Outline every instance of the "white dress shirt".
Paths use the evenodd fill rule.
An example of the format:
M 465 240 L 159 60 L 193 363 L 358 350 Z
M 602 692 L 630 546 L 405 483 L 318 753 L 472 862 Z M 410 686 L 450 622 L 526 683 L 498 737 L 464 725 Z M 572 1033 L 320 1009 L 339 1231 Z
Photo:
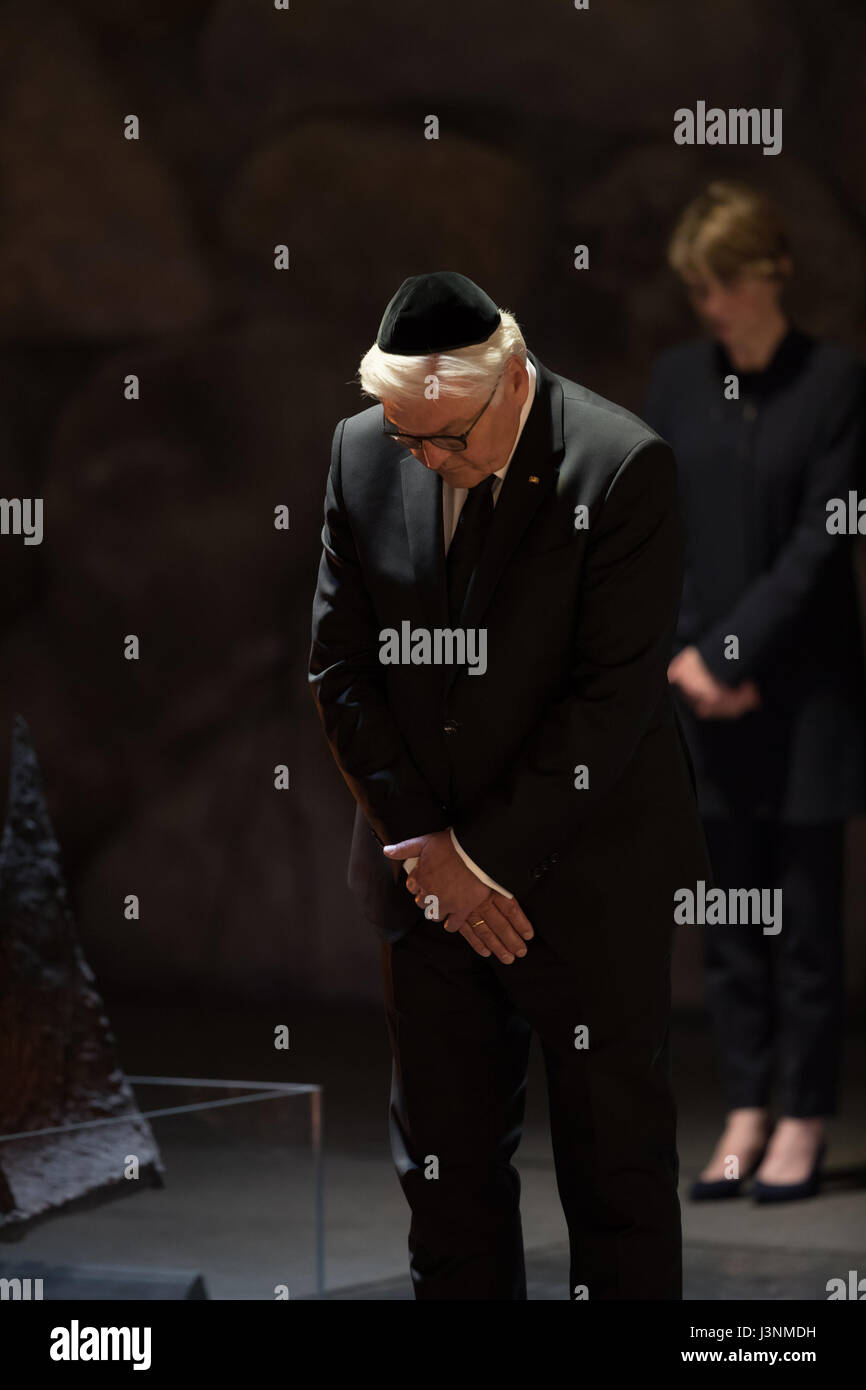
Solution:
M 518 427 L 513 445 L 504 465 L 495 472 L 491 494 L 495 505 L 535 395 L 536 375 L 535 367 L 527 356 L 526 367 L 529 378 L 529 385 L 526 398 L 521 409 Z M 468 488 L 453 487 L 443 481 L 443 519 L 446 555 L 452 541 L 462 507 L 468 494 Z M 487 875 L 468 855 L 459 843 L 452 828 L 449 827 L 452 841 L 456 850 L 471 871 L 485 884 L 507 897 L 513 897 L 512 893 Z M 405 870 L 408 875 L 418 862 L 417 856 L 403 861 Z

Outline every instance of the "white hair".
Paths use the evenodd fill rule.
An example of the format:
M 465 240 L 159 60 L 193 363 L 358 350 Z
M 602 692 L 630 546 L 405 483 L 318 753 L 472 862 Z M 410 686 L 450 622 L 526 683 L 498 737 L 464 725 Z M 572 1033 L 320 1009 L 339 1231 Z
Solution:
M 425 395 L 431 376 L 437 379 L 439 397 L 471 398 L 490 392 L 512 355 L 526 365 L 526 345 L 517 321 L 509 311 L 500 308 L 501 322 L 488 339 L 482 343 L 444 353 L 433 353 L 426 355 L 406 355 L 385 353 L 374 343 L 361 360 L 358 373 L 362 392 L 380 400 L 385 399 L 407 408 Z

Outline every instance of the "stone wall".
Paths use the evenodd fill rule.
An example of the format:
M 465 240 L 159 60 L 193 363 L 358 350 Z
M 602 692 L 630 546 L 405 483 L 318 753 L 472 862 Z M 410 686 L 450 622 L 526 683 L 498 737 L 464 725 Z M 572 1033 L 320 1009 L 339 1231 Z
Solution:
M 791 306 L 800 324 L 866 351 L 863 6 L 829 0 L 819 7 L 770 1 L 593 0 L 585 12 L 562 0 L 402 3 L 293 0 L 288 11 L 247 0 L 94 0 L 38 6 L 15 0 L 0 6 L 0 147 L 3 217 L 0 226 L 0 422 L 4 496 L 44 496 L 47 534 L 41 547 L 0 543 L 0 734 L 20 711 L 33 731 L 87 956 L 106 987 L 156 993 L 378 995 L 378 951 L 344 884 L 352 805 L 321 735 L 305 679 L 328 449 L 336 420 L 366 405 L 351 381 L 388 298 L 404 277 L 421 269 L 460 268 L 518 315 L 531 345 L 548 366 L 638 410 L 653 354 L 695 329 L 664 260 L 665 239 L 681 206 L 713 174 L 745 174 L 774 192 L 790 219 L 799 271 Z M 673 110 L 696 102 L 784 108 L 784 152 L 674 146 Z M 682 940 L 676 961 L 679 1003 L 701 1000 L 696 941 Z M 852 930 L 866 910 L 866 892 L 852 876 Z M 122 897 L 141 894 L 142 921 L 123 921 Z M 291 791 L 273 790 L 274 764 L 290 765 Z M 125 634 L 141 636 L 141 661 L 122 659 Z M 572 246 L 590 245 L 590 271 L 573 270 Z M 849 984 L 861 988 L 865 964 L 854 946 Z M 273 507 L 290 507 L 290 531 L 274 531 Z M 141 400 L 123 399 L 127 374 L 140 375 Z M 290 247 L 290 269 L 274 270 L 273 246 Z M 140 139 L 122 138 L 127 115 L 139 116 Z M 429 114 L 440 119 L 439 140 L 423 138 Z

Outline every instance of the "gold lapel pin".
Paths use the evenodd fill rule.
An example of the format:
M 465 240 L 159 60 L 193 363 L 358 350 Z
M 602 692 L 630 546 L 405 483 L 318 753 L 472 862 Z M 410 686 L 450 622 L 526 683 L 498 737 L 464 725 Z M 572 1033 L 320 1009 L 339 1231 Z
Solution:
M 530 483 L 537 484 L 540 482 L 539 476 L 532 474 L 528 476 L 528 480 Z

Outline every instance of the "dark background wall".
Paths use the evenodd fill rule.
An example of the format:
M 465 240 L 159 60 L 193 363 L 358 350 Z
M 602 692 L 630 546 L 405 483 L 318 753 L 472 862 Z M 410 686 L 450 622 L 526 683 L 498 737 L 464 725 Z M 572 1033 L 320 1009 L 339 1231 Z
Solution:
M 564 0 L 292 2 L 286 12 L 263 0 L 90 0 L 56 5 L 0 4 L 0 336 L 0 496 L 45 498 L 44 544 L 0 537 L 0 735 L 18 711 L 29 721 L 61 843 L 82 941 L 102 984 L 116 992 L 196 996 L 377 995 L 378 951 L 344 884 L 352 805 L 319 729 L 305 677 L 329 444 L 336 420 L 368 404 L 351 382 L 388 298 L 406 275 L 437 267 L 463 270 L 518 316 L 530 344 L 548 366 L 638 411 L 653 354 L 696 329 L 663 257 L 666 237 L 681 206 L 714 174 L 745 175 L 773 192 L 790 218 L 798 271 L 791 308 L 800 325 L 866 350 L 865 10 L 859 2 L 593 0 L 583 13 Z M 675 146 L 672 113 L 695 103 L 783 108 L 783 151 Z M 863 985 L 863 825 L 852 826 L 850 990 Z M 682 935 L 675 987 L 681 1005 L 701 1000 L 697 938 Z M 142 920 L 123 920 L 125 894 L 141 895 Z M 574 244 L 589 244 L 590 270 L 572 269 Z M 123 660 L 123 639 L 140 635 L 141 660 Z M 141 400 L 123 399 L 127 373 L 141 377 Z M 290 790 L 274 790 L 273 768 L 289 765 Z M 274 507 L 290 507 L 290 530 L 274 530 Z M 127 115 L 140 117 L 140 140 L 122 138 Z M 274 269 L 275 244 L 289 246 L 289 270 Z M 423 138 L 428 114 L 440 118 L 439 141 Z

